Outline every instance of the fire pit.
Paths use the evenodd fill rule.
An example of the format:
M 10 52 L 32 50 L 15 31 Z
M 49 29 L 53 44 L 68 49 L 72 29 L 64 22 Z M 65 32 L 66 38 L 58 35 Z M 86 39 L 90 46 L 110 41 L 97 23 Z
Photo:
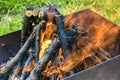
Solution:
M 5 80 L 17 80 L 15 79 L 22 80 L 59 80 L 63 79 L 68 80 L 87 80 L 90 78 L 83 78 L 86 76 L 77 77 L 77 76 L 85 74 L 89 75 L 91 73 L 87 73 L 87 71 L 89 72 L 95 69 L 95 73 L 102 65 L 105 67 L 109 67 L 107 68 L 109 69 L 102 69 L 100 70 L 105 70 L 107 71 L 111 69 L 116 67 L 112 66 L 112 62 L 117 64 L 116 59 L 110 59 L 120 54 L 120 27 L 107 20 L 101 16 L 88 9 L 78 12 L 65 16 L 64 16 L 53 6 L 49 4 L 46 4 L 47 8 L 43 7 L 39 8 L 35 8 L 31 7 L 27 8 L 25 14 L 23 24 L 23 28 L 20 34 L 20 31 L 4 36 L 1 37 L 0 42 L 1 45 L 0 50 L 1 50 L 0 55 L 5 57 L 6 58 L 1 58 L 1 63 L 4 62 L 6 63 L 0 65 L 0 79 Z M 120 76 L 116 75 L 117 78 L 114 78 L 114 80 L 118 80 Z M 89 79 L 101 80 L 100 79 L 99 77 Z M 14 57 L 7 61 L 10 56 Z M 112 67 L 110 67 L 104 64 L 108 64 Z M 119 71 L 115 73 L 120 74 Z M 106 76 L 105 79 L 107 79 Z

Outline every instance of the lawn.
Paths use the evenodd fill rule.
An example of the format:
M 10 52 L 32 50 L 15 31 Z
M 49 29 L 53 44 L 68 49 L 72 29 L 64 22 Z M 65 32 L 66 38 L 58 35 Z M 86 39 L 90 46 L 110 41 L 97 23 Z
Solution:
M 24 11 L 26 6 L 34 6 L 36 7 L 43 6 L 44 1 L 45 2 L 48 2 L 52 4 L 56 5 L 57 9 L 63 14 L 65 15 L 75 12 L 88 8 L 89 8 L 101 15 L 113 22 L 119 25 L 120 25 L 120 0 L 0 0 L 0 36 L 14 31 L 19 30 L 22 28 L 22 20 L 24 15 Z

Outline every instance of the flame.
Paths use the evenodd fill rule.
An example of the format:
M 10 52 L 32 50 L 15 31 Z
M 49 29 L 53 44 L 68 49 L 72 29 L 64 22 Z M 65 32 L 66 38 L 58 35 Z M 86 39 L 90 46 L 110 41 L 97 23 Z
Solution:
M 50 21 L 46 23 L 45 30 L 43 30 L 41 31 L 40 40 L 40 46 L 39 59 L 44 55 L 45 51 L 49 46 L 51 44 L 52 40 L 56 34 L 55 35 L 56 28 L 54 24 Z
M 34 60 L 29 64 L 31 65 L 25 66 L 23 70 L 26 72 L 30 72 L 35 66 L 35 64 Z
M 55 80 L 59 80 L 63 78 L 63 73 L 62 69 L 64 64 L 64 58 L 62 54 L 62 49 L 60 48 L 58 57 L 57 58 L 55 61 L 55 63 L 54 63 L 50 61 L 49 62 L 47 65 L 46 70 L 43 72 L 42 73 L 43 76 L 47 76 L 48 77 L 52 74 L 57 75 L 57 79 Z
M 101 30 L 100 28 L 98 29 L 94 29 L 98 31 L 96 31 L 96 35 L 93 36 L 93 33 L 92 36 L 92 40 L 93 38 L 92 42 L 89 38 L 89 37 L 82 38 L 78 38 L 77 42 L 77 46 L 74 44 L 71 52 L 65 59 L 62 54 L 62 49 L 59 50 L 59 54 L 57 58 L 54 62 L 55 62 L 56 63 L 52 64 L 53 62 L 49 63 L 49 66 L 47 66 L 45 71 L 41 74 L 48 77 L 49 76 L 52 74 L 56 75 L 57 76 L 57 80 L 59 80 L 63 78 L 64 77 L 64 73 L 69 72 L 74 69 L 78 65 L 82 66 L 82 69 L 86 69 L 101 63 L 105 60 L 110 59 L 107 57 L 110 57 L 110 53 L 108 53 L 105 49 L 104 51 L 104 46 L 105 48 L 107 44 L 108 46 L 109 40 L 106 41 L 104 36 L 105 34 L 107 38 L 108 38 L 107 36 L 112 36 L 112 38 L 114 34 L 113 32 L 115 31 L 117 31 L 112 28 L 107 28 L 105 31 L 104 28 L 105 30 L 104 26 Z M 83 46 L 80 49 L 76 50 L 76 48 L 79 46 Z M 109 38 L 112 43 L 114 40 L 110 38 Z M 112 33 L 107 34 L 107 31 L 111 32 Z M 115 35 L 114 38 L 116 37 Z
M 43 42 L 42 41 L 41 48 L 39 56 L 39 59 L 43 56 L 45 51 L 49 46 L 51 44 L 52 40 L 47 40 Z
M 82 68 L 84 70 L 101 63 L 105 60 L 109 59 L 111 57 L 111 53 L 113 53 L 114 52 L 110 52 L 116 45 L 113 44 L 116 43 L 117 35 L 115 34 L 119 32 L 119 29 L 110 23 L 111 24 L 102 23 L 98 25 L 96 23 L 92 25 L 91 25 L 88 27 L 86 27 L 88 30 L 90 34 L 86 37 L 82 38 L 81 37 L 77 39 L 77 43 L 75 44 L 73 44 L 72 50 L 66 58 L 63 57 L 62 53 L 62 49 L 59 50 L 59 54 L 57 58 L 52 62 L 51 60 L 47 65 L 46 69 L 42 74 L 43 76 L 48 77 L 53 74 L 57 76 L 57 79 L 55 80 L 59 80 L 63 78 L 64 78 L 64 73 L 69 72 L 75 68 L 76 68 L 76 66 L 80 65 Z M 49 46 L 51 42 L 53 37 L 56 30 L 56 29 L 55 25 L 51 22 L 48 21 L 46 25 L 46 30 L 42 32 L 41 33 L 41 40 L 40 44 L 41 48 L 40 55 L 40 59 L 43 56 L 45 51 Z M 80 49 L 76 49 L 79 48 L 80 46 Z M 114 49 L 113 51 L 115 51 Z

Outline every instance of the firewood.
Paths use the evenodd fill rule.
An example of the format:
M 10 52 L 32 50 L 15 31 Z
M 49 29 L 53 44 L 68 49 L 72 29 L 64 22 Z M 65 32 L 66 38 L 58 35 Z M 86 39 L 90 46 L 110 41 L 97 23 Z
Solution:
M 34 13 L 30 10 L 27 10 L 25 13 L 25 14 L 27 17 L 31 17 L 33 14 Z
M 33 12 L 33 8 L 32 7 L 28 7 L 30 8 L 27 8 L 25 14 L 23 18 L 23 24 L 21 36 L 21 46 L 23 46 L 23 45 L 29 36 L 32 30 L 33 17 L 32 14 L 33 16 L 32 10 Z
M 55 58 L 54 56 L 58 55 L 58 51 L 60 47 L 60 44 L 58 40 L 56 39 L 55 38 L 49 47 L 46 51 L 44 55 L 38 62 L 35 67 L 31 72 L 28 78 L 26 79 L 29 80 L 38 80 L 40 75 L 41 75 L 41 74 L 46 68 L 45 67 L 48 63 L 49 61 Z
M 40 10 L 38 15 L 39 19 L 46 20 L 47 22 L 47 11 L 44 11 Z
M 65 59 L 68 55 L 72 55 L 69 53 L 73 53 L 70 51 L 74 51 L 73 48 L 73 47 L 77 46 L 75 44 L 77 41 L 76 40 L 78 36 L 79 38 L 83 36 L 86 36 L 87 31 L 86 30 L 82 28 L 77 26 L 78 25 L 72 25 L 70 29 L 66 31 L 65 31 L 64 27 L 63 16 L 59 15 L 57 15 L 55 16 L 55 20 L 57 27 L 57 31 L 60 41 L 60 42 L 62 46 L 63 54 L 63 55 Z M 79 71 L 77 67 L 77 69 L 73 68 L 75 69 L 71 70 L 72 73 L 68 72 L 69 73 L 64 73 L 64 77 L 71 75 L 73 73 L 80 71 L 81 70 L 79 67 Z
M 35 25 L 38 24 L 39 24 L 40 20 L 38 16 L 39 12 L 38 8 L 37 8 L 33 10 L 33 20 Z
M 36 61 L 37 63 L 39 59 L 40 46 L 40 34 L 41 30 L 45 27 L 45 21 L 42 20 L 34 29 L 35 33 L 36 31 L 35 42 L 35 53 L 36 57 L 35 55 Z
M 67 40 L 67 36 L 64 28 L 63 16 L 59 15 L 56 15 L 55 18 L 55 22 L 57 26 L 57 33 L 59 37 L 60 41 L 63 51 L 63 56 L 66 57 L 67 57 L 70 52 L 69 45 L 69 44 Z
M 69 46 L 71 45 L 68 43 L 72 42 L 70 43 L 75 42 L 74 40 L 78 37 L 81 38 L 79 37 L 86 36 L 87 32 L 87 30 L 83 29 L 83 28 L 76 25 L 72 25 L 70 29 L 67 31 L 65 31 L 64 27 L 63 16 L 61 15 L 57 15 L 55 16 L 55 20 L 57 27 L 57 33 L 59 37 L 61 45 L 62 45 L 63 52 L 63 56 L 67 57 L 66 56 L 70 53 L 71 47 L 74 45 Z
M 28 52 L 29 52 L 29 56 L 26 62 L 22 71 L 22 73 L 20 79 L 21 80 L 25 80 L 27 78 L 31 71 L 34 66 L 35 66 L 34 63 L 32 65 L 33 60 L 34 62 L 34 57 L 33 50 L 30 48 Z
M 37 8 L 33 10 L 33 16 L 38 16 L 38 14 L 39 10 Z
M 46 20 L 44 21 L 50 22 L 54 22 L 54 18 L 56 14 L 60 14 L 60 13 L 56 8 L 56 7 L 48 3 L 45 3 L 46 7 L 43 7 L 39 8 L 39 14 L 38 15 L 39 19 Z
M 28 50 L 30 44 L 33 40 L 35 36 L 35 32 L 33 32 L 30 36 L 22 47 L 18 52 L 17 55 L 5 64 L 3 65 L 1 65 L 0 70 L 0 76 L 4 76 L 6 74 L 14 67 L 12 66 L 15 66 L 18 62 L 24 55 L 24 52 L 25 54 Z
M 17 78 L 19 76 L 20 78 L 20 74 L 23 72 L 21 72 L 23 68 L 24 64 L 24 63 L 28 57 L 28 53 L 26 53 L 28 52 L 24 53 L 24 55 L 23 59 L 20 59 L 16 68 L 17 70 L 20 69 L 19 71 L 16 72 L 18 73 L 14 72 L 13 73 L 13 77 L 15 74 Z M 33 30 L 34 30 L 35 34 L 36 37 L 37 35 L 37 38 L 41 37 L 37 34 L 40 32 L 39 30 L 44 27 L 45 26 L 43 26 L 45 22 L 43 21 L 42 21 L 37 25 L 35 26 Z M 39 46 L 38 46 L 35 51 L 37 51 L 34 53 L 39 54 L 38 50 L 39 52 Z M 35 42 L 37 40 L 36 38 Z M 35 45 L 32 43 L 31 43 L 31 44 Z M 38 57 L 37 55 L 36 58 Z M 37 45 L 39 45 L 38 43 Z M 30 44 L 29 46 L 31 46 Z M 42 23 L 43 23 L 43 24 L 42 25 Z M 38 33 L 38 31 L 39 31 L 39 32 Z M 19 75 L 16 75 L 17 74 Z

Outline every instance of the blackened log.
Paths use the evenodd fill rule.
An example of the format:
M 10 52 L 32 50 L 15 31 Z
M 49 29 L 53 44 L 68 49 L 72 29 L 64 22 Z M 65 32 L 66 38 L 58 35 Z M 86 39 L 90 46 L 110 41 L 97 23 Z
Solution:
M 85 36 L 86 36 L 87 32 L 85 29 L 76 25 L 72 25 L 71 28 L 66 31 L 65 31 L 64 27 L 63 16 L 61 15 L 56 15 L 55 18 L 55 22 L 57 26 L 57 33 L 60 40 L 60 42 L 62 46 L 63 51 L 63 55 L 64 57 L 68 56 L 68 53 L 69 55 L 71 51 L 70 51 L 73 45 L 74 44 L 69 44 L 71 43 L 75 43 L 75 39 L 79 37 L 79 38 Z
M 33 10 L 33 21 L 35 25 L 38 24 L 39 24 L 40 20 L 38 17 L 39 10 L 37 8 Z
M 36 30 L 35 43 L 35 54 L 36 56 L 35 55 L 36 60 L 34 61 L 38 62 L 39 58 L 40 46 L 40 30 L 39 26 L 41 25 L 37 26 L 35 32 Z
M 30 36 L 25 43 L 22 48 L 18 51 L 17 55 L 5 64 L 3 65 L 1 65 L 0 70 L 0 76 L 4 76 L 4 75 L 8 73 L 6 72 L 9 72 L 13 67 L 14 66 L 18 63 L 21 58 L 23 58 L 25 52 L 26 53 L 28 51 L 30 43 L 32 42 L 35 36 L 35 32 L 32 32 Z
M 33 26 L 32 27 L 33 21 L 33 7 L 29 7 L 27 8 L 26 9 L 25 14 L 23 18 L 23 25 L 21 35 L 21 45 L 20 43 L 21 47 L 22 47 L 28 38 L 29 36 L 32 32 Z M 16 70 L 17 68 L 17 67 L 21 69 L 22 69 L 24 61 L 26 60 L 25 57 L 27 57 L 26 54 L 28 53 L 23 53 L 25 54 L 24 58 L 22 60 L 19 60 L 19 62 L 16 66 Z M 23 70 L 19 70 L 19 71 L 17 74 L 21 73 L 19 72 L 21 71 Z M 13 74 L 14 76 L 14 73 Z
M 39 10 L 39 14 L 38 15 L 39 19 L 44 20 L 48 22 L 53 22 L 54 20 L 54 15 L 59 14 L 60 14 L 58 10 L 57 11 L 56 7 L 48 3 L 45 3 L 46 7 L 40 7 Z
M 30 48 L 28 52 L 29 52 L 29 56 L 26 62 L 22 71 L 22 73 L 20 79 L 21 80 L 26 80 L 26 79 L 29 75 L 31 71 L 26 71 L 26 69 L 25 71 L 26 67 L 30 66 L 30 65 L 34 59 L 34 55 L 32 49 Z M 33 66 L 34 68 L 34 65 Z
M 31 7 L 29 8 L 27 8 L 25 14 L 24 18 L 23 16 L 24 20 L 23 18 L 23 24 L 21 36 L 21 46 L 23 46 L 23 45 L 26 41 L 30 34 L 32 30 L 33 17 L 32 14 L 33 8 Z
M 54 39 L 52 43 L 51 43 L 49 47 L 46 51 L 44 55 L 38 62 L 35 67 L 31 72 L 28 78 L 26 79 L 29 80 L 38 80 L 40 75 L 46 68 L 45 66 L 47 65 L 49 61 L 55 58 L 55 57 L 58 53 L 59 47 L 60 49 L 60 44 L 58 40 L 56 39 Z
M 70 52 L 69 45 L 67 38 L 67 37 L 64 27 L 63 16 L 59 15 L 56 15 L 55 18 L 55 22 L 57 26 L 57 33 L 62 47 L 63 52 L 63 56 L 66 57 L 67 57 Z
M 63 54 L 64 58 L 65 58 L 71 53 L 75 51 L 76 51 L 77 45 L 75 43 L 77 42 L 77 38 L 79 38 L 87 35 L 87 32 L 84 28 L 80 27 L 76 26 L 78 25 L 72 25 L 70 29 L 66 31 L 65 31 L 64 27 L 63 16 L 59 15 L 56 15 L 55 18 L 55 22 L 57 26 L 57 31 L 60 41 L 60 42 L 62 46 Z M 75 69 L 71 70 L 72 73 L 68 72 L 69 73 L 64 73 L 64 77 L 69 76 L 69 75 L 79 71 L 82 69 L 77 69 L 73 68 Z M 73 59 L 74 61 L 74 58 Z
M 36 25 L 33 29 L 34 33 L 35 31 L 35 51 L 34 49 L 35 53 L 36 56 L 35 57 L 36 60 L 35 60 L 37 63 L 39 56 L 39 52 L 40 48 L 39 45 L 40 39 L 39 41 L 40 35 L 40 29 L 42 29 L 44 27 L 45 23 L 43 20 L 39 22 L 40 23 Z M 24 52 L 24 55 L 22 59 L 20 59 L 18 64 L 20 65 L 17 65 L 19 69 L 20 67 L 21 71 L 20 69 L 17 74 L 21 74 L 24 66 L 24 64 L 26 61 L 28 57 L 28 53 L 30 52 L 26 52 L 25 54 Z M 31 47 L 33 50 L 34 44 L 34 43 L 32 43 L 28 46 Z M 17 75 L 15 76 L 19 76 L 21 75 Z M 17 68 L 17 67 L 16 66 L 16 68 Z M 13 74 L 14 76 L 14 73 Z
M 45 22 L 42 20 L 34 29 L 35 33 L 36 31 L 35 42 L 35 53 L 36 57 L 35 55 L 36 61 L 37 63 L 39 59 L 40 46 L 40 34 L 41 30 L 45 27 Z

